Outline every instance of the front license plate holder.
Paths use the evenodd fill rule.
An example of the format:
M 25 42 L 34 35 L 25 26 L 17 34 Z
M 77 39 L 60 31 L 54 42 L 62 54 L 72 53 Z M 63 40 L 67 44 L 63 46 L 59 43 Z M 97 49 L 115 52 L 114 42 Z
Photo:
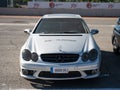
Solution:
M 62 67 L 51 67 L 50 70 L 51 73 L 56 73 L 60 74 L 64 73 L 68 73 L 68 68 Z

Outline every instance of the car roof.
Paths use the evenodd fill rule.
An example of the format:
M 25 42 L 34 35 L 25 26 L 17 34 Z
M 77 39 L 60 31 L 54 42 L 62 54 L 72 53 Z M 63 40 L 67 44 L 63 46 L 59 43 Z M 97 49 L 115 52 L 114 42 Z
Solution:
M 43 18 L 83 18 L 79 15 L 77 14 L 47 14 L 42 17 Z

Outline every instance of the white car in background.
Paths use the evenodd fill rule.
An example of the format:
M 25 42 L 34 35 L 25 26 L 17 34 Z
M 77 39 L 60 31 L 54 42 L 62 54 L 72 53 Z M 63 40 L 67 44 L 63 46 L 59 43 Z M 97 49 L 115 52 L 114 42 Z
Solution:
M 33 30 L 25 30 L 26 33 L 30 34 L 29 37 L 23 46 L 22 46 L 20 54 L 20 75 L 25 78 L 30 79 L 35 79 L 54 80 L 64 80 L 75 79 L 84 78 L 82 79 L 93 78 L 98 77 L 100 74 L 101 54 L 100 50 L 94 39 L 92 35 L 98 33 L 98 30 L 94 29 L 90 31 L 87 25 L 80 15 L 74 14 L 47 14 L 49 15 L 44 15 L 38 22 Z

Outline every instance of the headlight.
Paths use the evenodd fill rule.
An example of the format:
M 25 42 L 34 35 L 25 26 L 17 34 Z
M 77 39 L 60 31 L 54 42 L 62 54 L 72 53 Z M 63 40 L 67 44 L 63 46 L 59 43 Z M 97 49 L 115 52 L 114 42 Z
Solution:
M 86 53 L 83 53 L 82 57 L 82 61 L 85 62 L 89 61 L 87 60 L 94 61 L 96 60 L 98 55 L 98 51 L 96 49 L 92 49 L 89 53 L 85 52 Z
M 36 62 L 38 60 L 38 56 L 37 53 L 33 52 L 31 57 L 32 61 Z
M 89 58 L 89 54 L 86 52 L 87 53 L 83 53 L 82 58 L 83 61 L 86 62 L 87 62 Z
M 28 49 L 24 49 L 22 52 L 22 58 L 27 61 L 29 61 L 31 58 L 31 53 Z
M 92 49 L 89 53 L 89 60 L 94 61 L 97 59 L 98 53 L 96 49 Z

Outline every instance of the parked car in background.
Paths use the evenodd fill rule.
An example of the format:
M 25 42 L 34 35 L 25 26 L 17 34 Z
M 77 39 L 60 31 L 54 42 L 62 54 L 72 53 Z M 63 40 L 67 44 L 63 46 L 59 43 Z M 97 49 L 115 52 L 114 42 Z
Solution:
M 120 53 L 120 18 L 118 18 L 118 19 L 115 26 L 113 31 L 112 40 L 113 50 L 116 55 L 119 55 Z
M 101 54 L 100 50 L 93 37 L 93 35 L 98 33 L 98 30 L 94 29 L 90 31 L 87 25 L 83 19 L 80 15 L 72 14 L 47 14 L 49 15 L 44 15 L 39 21 L 33 30 L 25 30 L 26 33 L 30 34 L 29 38 L 27 40 L 21 49 L 20 56 L 20 75 L 25 78 L 30 79 L 35 79 L 54 80 L 62 80 L 85 78 L 83 79 L 99 77 L 100 73 L 101 55 Z
M 117 21 L 117 25 L 120 25 L 120 16 Z

